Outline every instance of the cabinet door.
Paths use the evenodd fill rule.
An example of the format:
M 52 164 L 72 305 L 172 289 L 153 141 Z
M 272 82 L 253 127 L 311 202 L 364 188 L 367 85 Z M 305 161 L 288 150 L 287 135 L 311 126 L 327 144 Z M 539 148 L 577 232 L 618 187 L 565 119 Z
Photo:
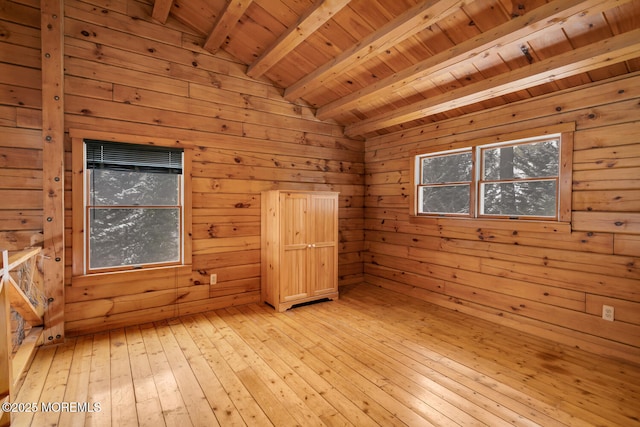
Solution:
M 308 261 L 309 279 L 309 293 L 314 296 L 337 291 L 337 231 L 338 225 L 337 221 L 338 203 L 336 195 L 311 195 L 309 214 L 309 239 L 311 246 L 308 252 L 309 256 Z
M 280 269 L 280 302 L 286 302 L 297 299 L 308 297 L 307 253 L 309 244 L 307 235 L 309 227 L 307 213 L 309 209 L 309 198 L 307 194 L 285 193 L 281 197 L 282 230 L 283 254 Z

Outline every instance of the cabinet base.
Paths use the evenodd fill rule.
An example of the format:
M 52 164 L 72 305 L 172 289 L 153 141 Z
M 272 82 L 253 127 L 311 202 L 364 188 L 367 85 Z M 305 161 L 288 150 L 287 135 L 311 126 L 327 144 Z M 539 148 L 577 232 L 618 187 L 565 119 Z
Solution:
M 266 301 L 264 302 L 275 309 L 279 312 L 283 312 L 293 307 L 314 302 L 320 302 L 328 300 L 338 300 L 339 296 L 338 292 L 306 298 L 298 299 L 291 301 L 281 303 L 274 305 Z

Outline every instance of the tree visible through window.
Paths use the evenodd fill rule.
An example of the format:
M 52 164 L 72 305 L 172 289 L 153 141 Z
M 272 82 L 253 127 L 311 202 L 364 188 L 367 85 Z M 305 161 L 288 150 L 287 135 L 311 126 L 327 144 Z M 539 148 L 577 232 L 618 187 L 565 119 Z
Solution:
M 463 150 L 455 150 L 422 155 L 416 157 L 416 169 L 417 213 L 425 215 L 449 215 L 473 217 L 491 217 L 557 219 L 559 214 L 561 138 L 559 134 L 549 137 L 471 147 Z
M 182 255 L 182 202 L 183 182 L 182 178 L 183 162 L 182 150 L 98 141 L 86 141 L 86 228 L 88 232 L 88 270 L 95 270 L 148 265 L 180 264 Z
M 559 171 L 559 137 L 535 142 L 489 148 L 481 148 L 482 174 L 480 181 L 480 215 L 526 216 L 543 217 L 557 217 L 557 194 Z
M 421 188 L 419 194 L 420 206 L 424 212 L 444 214 L 470 214 L 471 189 L 473 166 L 471 149 L 461 153 L 446 153 L 422 158 L 421 167 Z

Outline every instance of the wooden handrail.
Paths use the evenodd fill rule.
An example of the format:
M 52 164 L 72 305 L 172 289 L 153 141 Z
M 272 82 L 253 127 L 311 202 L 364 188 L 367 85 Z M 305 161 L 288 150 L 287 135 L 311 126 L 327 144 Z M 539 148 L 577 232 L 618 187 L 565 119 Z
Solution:
M 42 248 L 31 248 L 16 253 L 9 256 L 8 251 L 3 251 L 3 267 L 0 271 L 3 283 L 7 287 L 10 305 L 16 311 L 32 326 L 38 326 L 43 324 L 44 306 L 35 306 L 24 292 L 11 276 L 10 272 L 40 253 Z
M 10 255 L 7 250 L 2 251 L 2 266 L 0 270 L 0 403 L 11 401 L 20 386 L 24 371 L 27 369 L 37 346 L 42 344 L 43 327 L 31 328 L 23 343 L 14 354 L 12 338 L 11 313 L 11 308 L 18 312 L 27 323 L 32 326 L 38 326 L 43 324 L 44 305 L 33 305 L 33 303 L 11 275 L 11 271 L 15 270 L 28 262 L 31 262 L 27 276 L 28 286 L 37 286 L 39 292 L 43 293 L 41 275 L 37 265 L 37 256 L 41 254 L 41 248 L 30 248 Z M 10 414 L 0 410 L 0 426 L 10 425 Z M 37 275 L 41 280 L 33 280 Z
M 8 251 L 3 251 L 3 266 L 4 264 L 4 254 L 6 253 L 8 256 L 8 262 L 7 271 L 10 271 L 14 269 L 18 266 L 34 256 L 38 255 L 42 249 L 38 247 L 33 248 L 29 248 L 15 253 L 10 255 L 9 256 Z M 3 267 L 0 271 L 1 272 L 4 277 L 5 268 Z

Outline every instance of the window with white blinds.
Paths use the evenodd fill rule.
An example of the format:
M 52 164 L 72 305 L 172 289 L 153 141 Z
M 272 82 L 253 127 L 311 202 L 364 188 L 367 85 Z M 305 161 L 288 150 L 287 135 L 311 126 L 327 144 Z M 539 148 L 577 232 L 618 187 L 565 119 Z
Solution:
M 85 140 L 85 219 L 86 241 L 86 272 L 93 272 L 181 264 L 183 257 L 183 194 L 184 190 L 183 169 L 183 153 L 180 149 L 92 140 Z

